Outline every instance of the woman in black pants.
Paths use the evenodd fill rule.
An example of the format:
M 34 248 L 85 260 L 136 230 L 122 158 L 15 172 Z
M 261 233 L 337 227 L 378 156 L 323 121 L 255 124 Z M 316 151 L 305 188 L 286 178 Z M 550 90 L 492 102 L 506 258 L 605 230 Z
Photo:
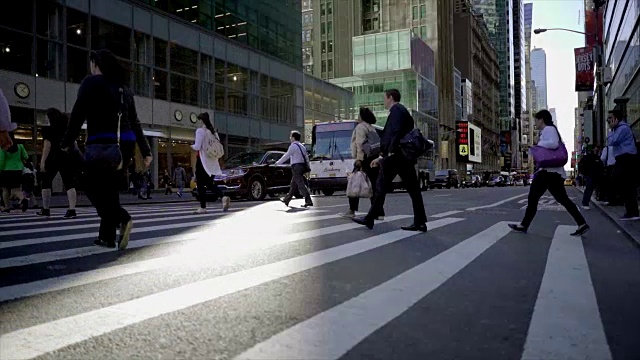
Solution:
M 351 145 L 352 156 L 356 160 L 353 171 L 363 171 L 369 179 L 372 186 L 373 194 L 370 200 L 372 204 L 375 194 L 376 184 L 380 171 L 380 167 L 372 168 L 370 165 L 372 160 L 376 158 L 377 154 L 373 156 L 367 156 L 363 147 L 368 134 L 376 131 L 372 125 L 376 123 L 375 115 L 367 108 L 360 108 L 358 123 L 352 134 Z M 359 207 L 359 198 L 355 197 L 349 197 L 349 211 L 341 215 L 353 218 Z M 384 220 L 384 213 L 378 217 L 378 220 Z
M 548 190 L 558 203 L 564 207 L 574 219 L 578 226 L 577 230 L 570 235 L 579 236 L 589 230 L 589 226 L 577 207 L 568 196 L 564 184 L 566 173 L 563 167 L 556 168 L 538 168 L 534 174 L 534 178 L 529 190 L 528 201 L 524 218 L 520 224 L 509 224 L 509 227 L 513 230 L 526 233 L 536 214 L 538 203 L 543 194 Z M 552 116 L 548 110 L 541 110 L 535 115 L 537 128 L 540 132 L 540 137 L 537 145 L 549 149 L 556 149 L 559 147 L 561 140 L 558 129 L 553 124 Z

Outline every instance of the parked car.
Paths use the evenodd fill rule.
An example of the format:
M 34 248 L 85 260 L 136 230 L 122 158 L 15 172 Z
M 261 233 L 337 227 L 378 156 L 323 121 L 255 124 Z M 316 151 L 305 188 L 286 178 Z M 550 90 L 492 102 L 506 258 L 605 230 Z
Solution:
M 466 188 L 472 187 L 476 188 L 481 186 L 482 184 L 480 177 L 481 176 L 475 175 L 471 175 L 471 176 L 464 179 L 461 183 L 461 187 Z
M 226 160 L 224 165 L 223 174 L 214 177 L 214 183 L 222 192 L 225 195 L 235 199 L 263 200 L 266 196 L 275 197 L 288 192 L 292 175 L 290 166 L 288 163 L 284 165 L 275 165 L 276 161 L 281 158 L 284 153 L 283 151 L 257 151 L 253 152 L 247 152 L 233 156 Z M 213 201 L 217 200 L 217 196 L 212 193 L 207 192 L 207 199 Z M 299 193 L 296 197 L 300 197 Z
M 490 187 L 502 187 L 506 186 L 506 182 L 503 176 L 495 176 L 488 181 L 487 186 Z
M 429 187 L 432 189 L 436 188 L 441 189 L 444 187 L 448 189 L 452 187 L 456 188 L 460 188 L 460 182 L 457 170 L 453 169 L 449 169 L 445 170 L 436 170 L 434 180 L 431 182 Z

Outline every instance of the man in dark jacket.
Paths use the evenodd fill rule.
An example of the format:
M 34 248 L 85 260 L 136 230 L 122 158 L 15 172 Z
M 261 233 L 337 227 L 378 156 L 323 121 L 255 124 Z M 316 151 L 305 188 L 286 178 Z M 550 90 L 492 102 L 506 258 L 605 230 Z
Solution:
M 380 144 L 380 157 L 372 161 L 371 167 L 381 166 L 380 173 L 376 185 L 377 193 L 371 208 L 366 216 L 362 218 L 354 218 L 353 221 L 373 229 L 374 220 L 382 214 L 387 190 L 392 187 L 392 183 L 395 177 L 399 175 L 412 201 L 414 216 L 414 222 L 409 226 L 402 227 L 403 230 L 427 232 L 427 218 L 415 168 L 415 162 L 403 156 L 400 147 L 400 140 L 414 128 L 414 121 L 408 110 L 399 103 L 401 96 L 399 91 L 395 89 L 385 90 L 384 101 L 385 106 L 390 112 L 386 122 Z
M 597 154 L 599 150 L 597 146 L 591 150 L 587 150 L 587 153 L 582 158 L 579 163 L 578 169 L 583 176 L 585 181 L 585 190 L 583 195 L 582 204 L 583 208 L 587 210 L 590 208 L 589 206 L 592 195 L 599 182 L 605 167 Z

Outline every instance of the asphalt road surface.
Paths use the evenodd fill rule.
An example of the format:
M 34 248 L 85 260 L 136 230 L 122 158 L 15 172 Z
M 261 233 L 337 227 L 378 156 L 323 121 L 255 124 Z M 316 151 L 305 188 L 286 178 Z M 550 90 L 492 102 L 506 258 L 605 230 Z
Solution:
M 54 209 L 52 219 L 37 218 L 33 211 L 0 215 L 0 359 L 515 359 L 640 359 L 640 250 L 598 210 L 583 211 L 592 228 L 583 238 L 568 236 L 575 228 L 571 218 L 550 197 L 544 198 L 528 234 L 512 233 L 506 223 L 522 219 L 528 187 L 431 190 L 423 193 L 429 217 L 429 230 L 426 234 L 401 231 L 399 226 L 412 223 L 409 196 L 401 192 L 388 196 L 385 220 L 369 230 L 337 215 L 347 209 L 345 196 L 315 197 L 316 208 L 296 209 L 303 201 L 293 200 L 291 209 L 278 202 L 233 202 L 230 213 L 220 213 L 219 204 L 212 204 L 208 214 L 194 215 L 195 203 L 129 206 L 135 220 L 129 250 L 119 251 L 92 246 L 98 223 L 94 209 L 81 207 L 78 219 L 62 220 L 64 209 Z M 579 191 L 570 188 L 570 195 L 577 202 Z M 368 210 L 368 201 L 362 201 L 362 210 Z

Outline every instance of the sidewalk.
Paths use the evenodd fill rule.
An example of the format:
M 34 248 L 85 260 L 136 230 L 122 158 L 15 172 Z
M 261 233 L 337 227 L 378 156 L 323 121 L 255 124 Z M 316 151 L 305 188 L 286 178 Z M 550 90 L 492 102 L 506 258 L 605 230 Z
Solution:
M 624 214 L 625 210 L 624 206 L 608 206 L 596 201 L 592 197 L 591 203 L 591 207 L 597 208 L 607 216 L 625 233 L 639 245 L 640 245 L 640 221 L 621 221 L 620 219 Z M 584 193 L 584 188 L 575 187 L 580 193 Z
M 121 204 L 125 205 L 144 204 L 175 203 L 194 202 L 196 201 L 192 194 L 190 189 L 185 190 L 182 197 L 178 197 L 175 191 L 169 195 L 164 195 L 164 189 L 160 189 L 151 193 L 151 199 L 145 200 L 139 199 L 136 195 L 132 195 L 128 193 L 121 193 L 120 198 Z M 68 203 L 66 194 L 54 194 L 51 199 L 51 208 L 66 208 Z M 86 207 L 91 205 L 85 194 L 79 191 L 77 198 L 77 207 Z M 38 201 L 41 206 L 41 198 L 38 197 Z

